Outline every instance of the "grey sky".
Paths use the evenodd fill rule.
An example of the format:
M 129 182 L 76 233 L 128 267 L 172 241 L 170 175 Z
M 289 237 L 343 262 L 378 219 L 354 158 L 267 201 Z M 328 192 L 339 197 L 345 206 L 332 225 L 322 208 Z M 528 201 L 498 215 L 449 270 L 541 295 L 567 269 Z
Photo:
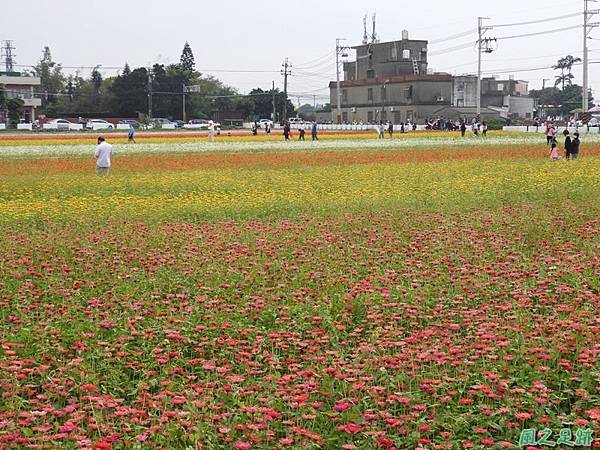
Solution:
M 272 80 L 282 87 L 282 78 L 278 71 L 286 55 L 294 67 L 289 89 L 292 94 L 299 94 L 303 102 L 312 102 L 312 95 L 327 96 L 328 80 L 334 80 L 333 52 L 336 37 L 347 38 L 352 45 L 360 42 L 362 35 L 362 18 L 368 10 L 377 12 L 377 26 L 381 41 L 400 38 L 402 29 L 409 29 L 410 37 L 434 41 L 474 29 L 479 15 L 492 17 L 490 24 L 513 23 L 571 14 L 583 10 L 583 1 L 547 0 L 493 0 L 467 1 L 429 0 L 422 2 L 391 0 L 372 2 L 345 0 L 282 2 L 259 2 L 244 0 L 202 1 L 182 0 L 175 2 L 152 0 L 91 0 L 86 2 L 71 0 L 30 0 L 26 2 L 7 2 L 0 17 L 0 39 L 13 39 L 19 65 L 31 65 L 39 60 L 43 46 L 50 46 L 54 59 L 65 66 L 87 66 L 122 67 L 126 61 L 132 66 L 177 62 L 185 40 L 192 46 L 199 71 L 212 74 L 244 93 L 257 86 L 269 88 Z M 526 72 L 520 70 L 551 66 L 560 57 L 570 53 L 581 57 L 583 30 L 578 29 L 501 42 L 497 51 L 485 59 L 484 70 L 505 77 L 512 73 L 516 78 L 529 80 L 532 87 L 540 87 L 544 78 L 552 79 L 555 74 L 551 69 Z M 474 73 L 477 69 L 473 35 L 430 45 L 430 68 L 453 73 Z M 581 15 L 557 21 L 511 28 L 499 28 L 487 34 L 496 37 L 554 30 L 583 23 Z M 600 60 L 600 41 L 590 40 L 590 60 Z M 599 65 L 591 65 L 590 74 L 592 88 L 600 86 Z M 472 42 L 472 47 L 439 55 L 434 53 Z M 259 73 L 217 72 L 217 70 L 260 70 L 273 72 Z M 577 83 L 581 84 L 581 68 L 574 69 Z M 103 69 L 104 74 L 117 74 L 116 69 Z M 86 77 L 90 71 L 86 68 L 81 71 Z M 600 31 L 591 35 L 600 38 Z

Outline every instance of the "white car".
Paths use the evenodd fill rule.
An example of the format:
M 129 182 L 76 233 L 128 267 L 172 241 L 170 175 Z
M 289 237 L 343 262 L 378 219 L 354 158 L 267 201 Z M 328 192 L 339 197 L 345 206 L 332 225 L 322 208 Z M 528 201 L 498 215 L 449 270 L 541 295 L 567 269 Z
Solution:
M 44 124 L 44 128 L 48 129 L 65 130 L 70 130 L 71 124 L 72 123 L 64 119 L 55 119 Z
M 101 119 L 93 119 L 89 121 L 88 121 L 86 125 L 86 128 L 92 130 L 114 129 L 114 125 L 111 123 L 105 120 Z
M 260 119 L 258 122 L 259 129 L 260 128 L 266 128 L 267 125 L 269 125 L 270 129 L 271 127 L 272 129 L 274 124 L 272 120 L 268 119 Z

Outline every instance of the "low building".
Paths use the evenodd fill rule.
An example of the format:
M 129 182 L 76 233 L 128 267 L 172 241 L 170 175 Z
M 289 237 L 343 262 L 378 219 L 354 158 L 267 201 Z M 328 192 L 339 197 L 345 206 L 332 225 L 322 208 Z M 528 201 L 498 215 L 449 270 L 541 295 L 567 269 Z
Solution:
M 358 122 L 367 123 L 376 123 L 380 121 L 391 121 L 397 124 L 407 122 L 422 123 L 442 107 L 451 105 L 452 87 L 452 77 L 448 74 L 422 75 L 410 74 L 384 78 L 345 81 L 341 82 L 341 123 L 348 123 Z M 333 81 L 330 85 L 332 111 L 337 112 L 337 84 Z
M 36 108 L 41 107 L 41 99 L 35 97 L 35 88 L 41 86 L 41 78 L 29 76 L 16 72 L 0 72 L 0 85 L 4 88 L 6 98 L 20 98 L 25 102 L 21 110 L 22 118 L 25 122 L 30 123 L 34 121 L 36 117 Z

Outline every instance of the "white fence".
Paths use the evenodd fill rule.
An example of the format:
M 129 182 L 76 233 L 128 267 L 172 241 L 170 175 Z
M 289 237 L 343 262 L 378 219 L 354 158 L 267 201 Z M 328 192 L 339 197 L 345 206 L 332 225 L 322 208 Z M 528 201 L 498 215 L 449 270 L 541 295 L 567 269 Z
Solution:
M 4 123 L 0 123 L 0 130 L 5 130 L 6 128 L 6 124 Z
M 537 127 L 533 126 L 505 126 L 502 131 L 515 132 L 536 133 L 545 134 L 547 130 L 545 126 L 541 126 Z M 600 127 L 591 127 L 584 126 L 580 127 L 557 127 L 557 134 L 562 133 L 566 128 L 572 133 L 578 132 L 582 134 L 595 133 L 600 134 Z
M 318 131 L 371 131 L 369 130 L 376 131 L 379 125 L 371 124 L 318 124 Z M 308 122 L 301 124 L 290 124 L 290 128 L 293 130 L 297 130 L 301 128 L 310 131 L 313 123 Z M 244 123 L 242 128 L 251 129 L 254 125 L 254 123 Z M 279 130 L 283 128 L 280 124 L 275 124 L 272 129 L 275 130 Z M 416 130 L 421 131 L 426 129 L 425 125 L 418 125 Z M 400 125 L 394 125 L 394 131 L 400 131 Z M 404 131 L 412 131 L 412 125 Z M 384 125 L 386 129 L 387 132 L 387 125 Z
M 17 130 L 33 131 L 33 124 L 29 123 L 21 123 L 17 124 Z

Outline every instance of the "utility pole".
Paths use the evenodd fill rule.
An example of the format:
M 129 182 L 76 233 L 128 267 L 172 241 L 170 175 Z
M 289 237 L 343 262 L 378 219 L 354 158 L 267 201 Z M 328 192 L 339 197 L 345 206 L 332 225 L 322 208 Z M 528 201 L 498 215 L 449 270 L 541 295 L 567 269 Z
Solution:
M 491 20 L 487 17 L 479 17 L 478 20 L 478 68 L 477 91 L 477 115 L 480 116 L 481 114 L 481 88 L 482 66 L 483 36 L 485 32 L 491 29 L 490 27 L 483 27 L 483 20 Z
M 317 118 L 316 101 L 316 97 L 317 97 L 314 93 L 313 98 L 313 108 L 315 123 Z
M 337 110 L 335 123 L 341 123 L 342 112 L 341 109 L 341 99 L 342 97 L 341 92 L 340 69 L 340 56 L 344 48 L 341 46 L 341 42 L 346 40 L 341 38 L 336 38 L 336 71 L 337 81 L 336 85 L 337 103 Z
M 147 87 L 148 91 L 148 120 L 152 120 L 153 113 L 152 108 L 153 110 L 153 97 L 152 76 L 152 69 L 148 67 L 147 73 L 148 81 L 147 79 L 148 85 Z
M 275 82 L 273 79 L 272 86 L 272 119 L 273 125 L 275 124 L 276 120 L 276 97 L 275 86 Z
M 591 30 L 600 24 L 589 22 L 592 17 L 600 12 L 599 10 L 589 10 L 589 2 L 594 0 L 584 0 L 584 13 L 583 40 L 584 38 L 583 47 L 583 81 L 582 104 L 582 116 L 588 112 L 589 108 L 589 59 L 588 40 Z M 589 117 L 588 115 L 583 117 Z
M 183 122 L 186 122 L 186 90 L 187 88 L 184 82 L 182 85 L 182 118 Z
M 291 74 L 290 68 L 292 67 L 287 57 L 286 58 L 283 65 L 282 63 L 282 67 L 284 67 L 284 71 L 283 69 L 282 74 L 284 77 L 284 98 L 283 117 L 283 121 L 284 123 L 287 119 L 287 98 L 288 78 Z
M 4 59 L 6 72 L 9 73 L 14 71 L 14 65 L 15 61 L 14 58 L 15 56 L 12 51 L 16 48 L 12 46 L 13 42 L 10 40 L 3 41 L 2 56 Z

